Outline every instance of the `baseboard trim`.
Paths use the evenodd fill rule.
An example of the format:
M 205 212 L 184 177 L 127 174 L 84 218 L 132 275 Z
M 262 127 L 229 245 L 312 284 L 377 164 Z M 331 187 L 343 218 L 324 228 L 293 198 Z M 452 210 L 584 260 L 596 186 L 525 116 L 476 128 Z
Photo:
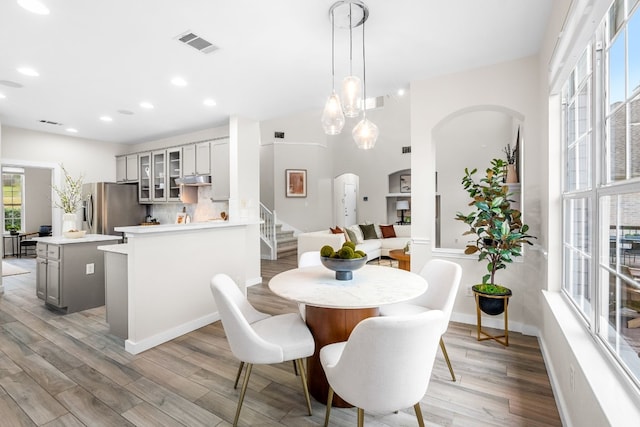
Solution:
M 217 311 L 216 312 L 177 326 L 168 330 L 136 342 L 129 340 L 130 339 L 125 340 L 125 350 L 132 354 L 138 354 L 144 351 L 193 331 L 210 324 L 221 319 Z

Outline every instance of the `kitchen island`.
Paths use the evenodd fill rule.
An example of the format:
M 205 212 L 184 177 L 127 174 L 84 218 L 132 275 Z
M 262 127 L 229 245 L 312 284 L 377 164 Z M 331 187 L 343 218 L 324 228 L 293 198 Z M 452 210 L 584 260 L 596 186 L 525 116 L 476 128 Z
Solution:
M 89 234 L 79 238 L 66 238 L 61 236 L 47 237 L 34 237 L 37 243 L 36 250 L 36 291 L 37 297 L 43 300 L 47 306 L 67 313 L 71 313 L 104 305 L 105 301 L 104 272 L 104 258 L 96 247 L 106 243 L 115 243 L 121 240 L 120 236 Z
M 126 247 L 116 246 L 100 246 L 101 250 L 113 254 L 113 260 L 126 255 L 126 264 L 122 259 L 114 262 L 115 268 L 126 268 L 126 285 L 127 325 L 125 348 L 128 352 L 136 354 L 218 320 L 219 316 L 209 286 L 211 278 L 218 273 L 225 273 L 232 277 L 244 291 L 247 286 L 261 283 L 260 270 L 260 255 L 259 218 L 233 221 L 214 221 L 198 223 L 124 227 L 116 227 L 115 231 L 124 233 L 127 240 Z M 117 278 L 117 272 L 105 272 Z M 110 311 L 108 300 L 106 310 Z

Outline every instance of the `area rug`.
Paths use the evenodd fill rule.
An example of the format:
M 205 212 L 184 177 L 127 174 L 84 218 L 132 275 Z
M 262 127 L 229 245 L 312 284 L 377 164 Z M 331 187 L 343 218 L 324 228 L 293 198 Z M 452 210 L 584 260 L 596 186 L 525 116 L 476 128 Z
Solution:
M 8 276 L 29 273 L 29 271 L 24 269 L 8 263 L 4 261 L 2 261 L 2 275 L 3 277 Z

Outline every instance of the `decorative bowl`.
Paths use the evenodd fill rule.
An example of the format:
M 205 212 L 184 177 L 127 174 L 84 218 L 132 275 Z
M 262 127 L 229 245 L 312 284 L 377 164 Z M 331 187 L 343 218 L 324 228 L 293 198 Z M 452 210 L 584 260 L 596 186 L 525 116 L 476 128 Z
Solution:
M 331 270 L 335 271 L 335 276 L 336 280 L 352 280 L 353 276 L 353 271 L 362 267 L 366 264 L 368 259 L 367 256 L 361 258 L 347 259 L 324 257 L 320 256 L 322 265 Z
M 69 230 L 71 231 L 67 231 L 63 232 L 63 236 L 66 238 L 70 238 L 71 239 L 84 237 L 86 233 L 86 230 Z

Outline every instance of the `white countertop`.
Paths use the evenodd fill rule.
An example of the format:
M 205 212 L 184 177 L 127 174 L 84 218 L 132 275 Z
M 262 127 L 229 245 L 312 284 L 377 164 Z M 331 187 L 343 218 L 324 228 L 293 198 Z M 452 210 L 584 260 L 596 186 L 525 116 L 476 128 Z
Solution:
M 128 255 L 129 251 L 129 244 L 124 244 L 102 245 L 97 247 L 98 250 L 101 250 L 105 252 L 117 253 L 119 254 Z
M 146 234 L 170 232 L 204 229 L 210 229 L 232 227 L 260 224 L 262 221 L 258 218 L 249 219 L 232 221 L 227 221 L 215 220 L 203 222 L 194 222 L 186 224 L 165 224 L 145 226 L 133 226 L 115 227 L 114 230 L 118 232 L 123 232 L 129 234 Z
M 424 293 L 428 287 L 427 281 L 420 275 L 407 271 L 391 267 L 372 265 L 366 265 L 353 272 L 353 279 L 346 281 L 336 280 L 334 271 L 330 270 L 323 266 L 304 267 L 286 271 L 278 274 L 271 279 L 268 286 L 275 294 L 287 299 L 317 307 L 349 309 L 379 307 L 383 305 L 410 300 Z
M 33 240 L 40 242 L 54 244 L 73 244 L 93 242 L 111 241 L 120 240 L 123 238 L 121 236 L 111 235 L 91 234 L 87 234 L 83 237 L 79 238 L 67 238 L 63 236 L 41 237 L 34 237 Z

